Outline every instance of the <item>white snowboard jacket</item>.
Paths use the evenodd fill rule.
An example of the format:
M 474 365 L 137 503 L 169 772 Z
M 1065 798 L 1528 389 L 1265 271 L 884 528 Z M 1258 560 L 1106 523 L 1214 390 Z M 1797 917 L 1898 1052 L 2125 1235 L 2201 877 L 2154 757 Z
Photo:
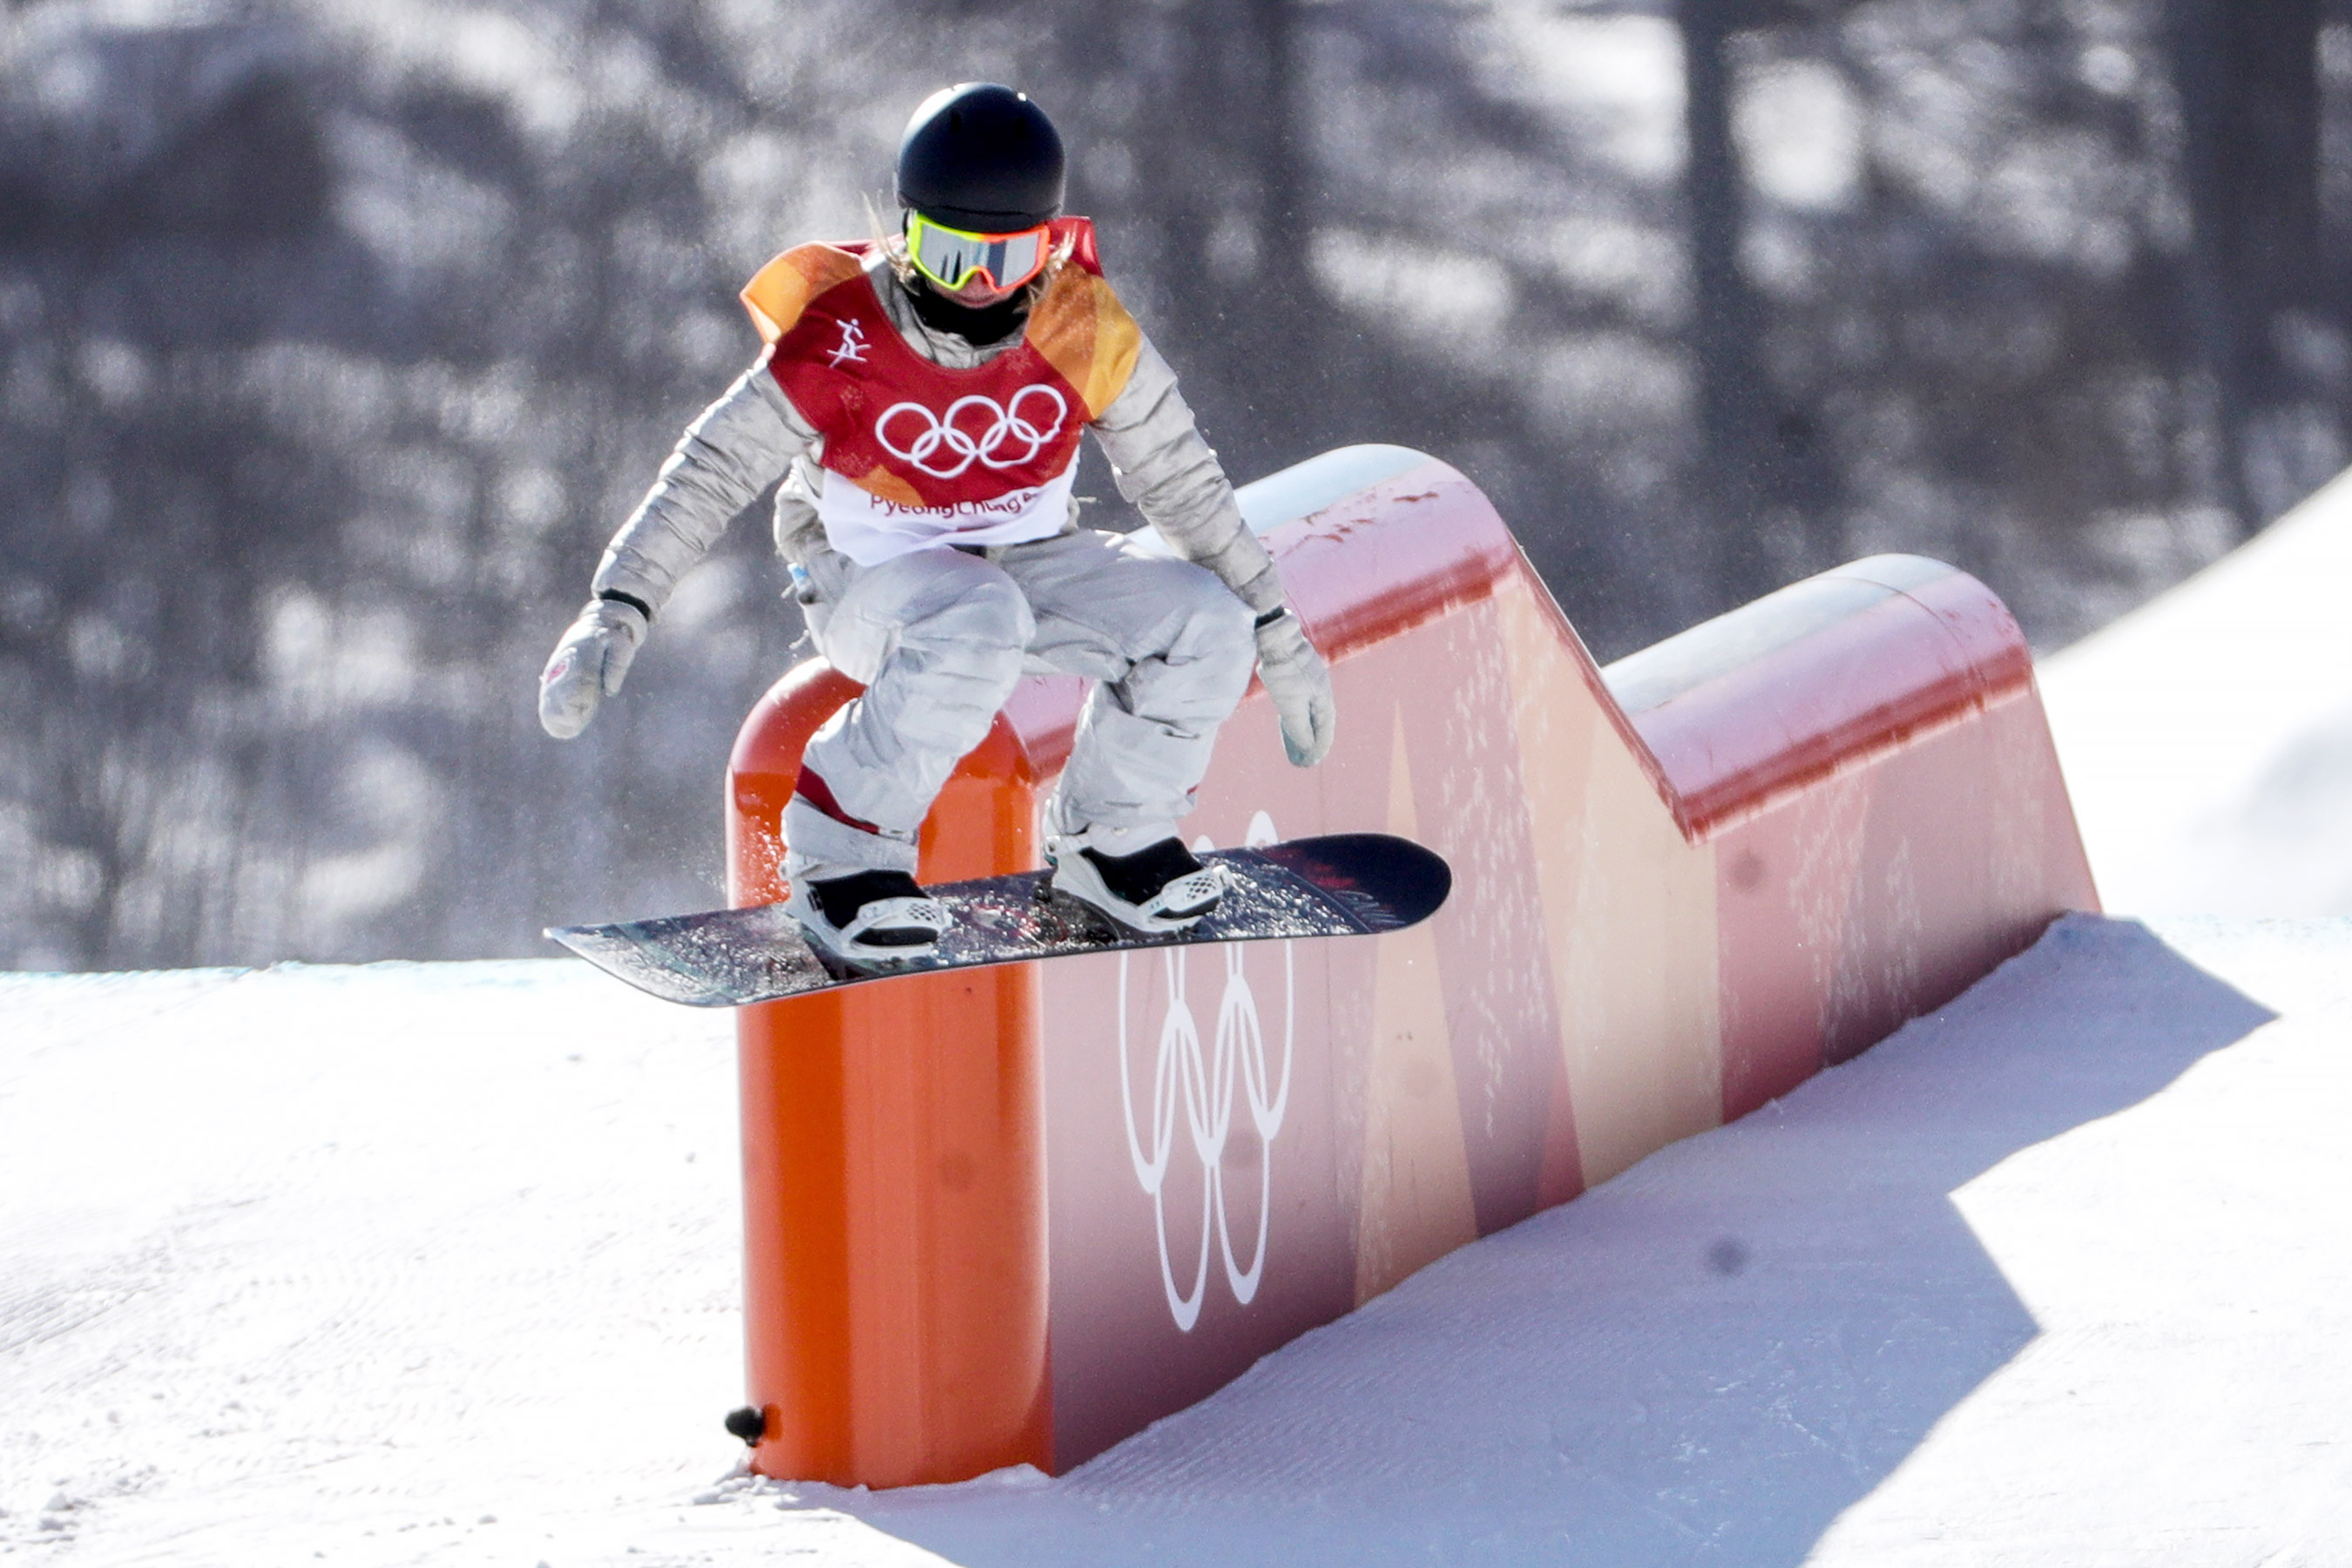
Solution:
M 828 477 L 820 465 L 824 438 L 795 408 L 767 367 L 770 350 L 688 427 L 645 499 L 614 536 L 593 575 L 593 591 L 623 593 L 657 614 L 682 577 L 718 540 L 730 521 L 769 484 L 782 478 L 774 503 L 774 536 L 781 555 L 798 565 L 828 548 L 814 500 Z M 1178 390 L 1173 371 L 1146 339 L 1126 386 L 1090 427 L 1110 463 L 1118 489 L 1181 554 L 1210 570 L 1253 609 L 1264 614 L 1282 603 L 1282 588 L 1269 553 L 1242 521 L 1230 482 Z M 866 265 L 889 320 L 910 347 L 934 363 L 960 370 L 978 366 L 1021 342 L 1022 330 L 986 346 L 927 327 L 878 252 Z

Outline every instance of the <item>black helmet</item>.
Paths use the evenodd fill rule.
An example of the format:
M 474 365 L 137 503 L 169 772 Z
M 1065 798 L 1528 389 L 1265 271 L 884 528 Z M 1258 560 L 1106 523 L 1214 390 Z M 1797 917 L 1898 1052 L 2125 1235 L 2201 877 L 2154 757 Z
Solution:
M 982 232 L 1004 232 L 1034 227 L 1059 216 L 1064 199 L 1066 162 L 1062 142 L 1048 118 L 1024 94 L 994 83 L 966 83 L 935 92 L 916 109 L 904 132 L 898 153 L 896 184 L 899 202 L 938 223 L 955 228 Z

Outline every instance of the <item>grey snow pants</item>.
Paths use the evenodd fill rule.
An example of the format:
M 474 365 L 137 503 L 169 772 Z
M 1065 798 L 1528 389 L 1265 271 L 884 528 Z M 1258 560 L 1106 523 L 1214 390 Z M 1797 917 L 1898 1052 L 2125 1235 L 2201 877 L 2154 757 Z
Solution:
M 1252 610 L 1203 567 L 1138 549 L 1122 534 L 1080 531 L 976 554 L 937 546 L 863 568 L 831 552 L 808 565 L 831 609 L 811 622 L 818 651 L 867 689 L 817 731 L 803 759 L 831 800 L 813 805 L 804 786 L 785 810 L 786 877 L 820 879 L 877 869 L 916 870 L 916 831 L 956 763 L 981 742 L 1028 664 L 1096 681 L 1047 816 L 1050 831 L 1162 826 L 1189 813 L 1220 726 L 1244 693 L 1256 660 Z

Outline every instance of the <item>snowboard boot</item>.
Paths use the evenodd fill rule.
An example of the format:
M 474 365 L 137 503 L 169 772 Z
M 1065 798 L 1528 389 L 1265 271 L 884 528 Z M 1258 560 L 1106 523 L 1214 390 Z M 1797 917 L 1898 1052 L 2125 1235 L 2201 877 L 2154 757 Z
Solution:
M 795 880 L 786 907 L 815 944 L 842 958 L 866 963 L 929 956 L 951 921 L 946 906 L 925 894 L 914 879 L 900 870 L 873 870 L 818 880 Z
M 1222 897 L 1223 880 L 1216 869 L 1203 865 L 1171 831 L 1139 845 L 1150 830 L 1093 828 L 1073 835 L 1048 834 L 1045 852 L 1054 889 L 1075 898 L 1126 929 L 1147 935 L 1188 930 L 1212 910 Z

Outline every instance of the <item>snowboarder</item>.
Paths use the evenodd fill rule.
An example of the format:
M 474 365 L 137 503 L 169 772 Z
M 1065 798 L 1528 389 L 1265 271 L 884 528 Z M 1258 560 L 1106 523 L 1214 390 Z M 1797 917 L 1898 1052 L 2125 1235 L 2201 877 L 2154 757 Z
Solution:
M 766 346 L 751 369 L 690 426 L 593 574 L 592 599 L 561 640 L 541 679 L 540 717 L 551 736 L 577 736 L 613 693 L 673 587 L 759 491 L 780 478 L 773 528 L 818 652 L 866 689 L 812 738 L 783 823 L 792 913 L 824 947 L 853 960 L 901 958 L 932 949 L 950 917 L 916 882 L 917 831 L 937 793 L 1032 663 L 1096 681 L 1044 826 L 1055 887 L 1139 932 L 1182 931 L 1215 907 L 1221 884 L 1177 837 L 1219 730 L 1259 669 L 1293 763 L 1314 766 L 1330 748 L 1335 713 L 1329 678 L 1163 361 L 1101 276 L 1087 220 L 1064 217 L 1065 153 L 1055 128 L 1025 94 L 971 82 L 937 92 L 915 110 L 897 154 L 898 231 L 869 245 L 802 245 L 770 262 L 742 293 Z M 1080 426 L 1092 428 L 1123 493 L 1183 560 L 1076 524 L 1071 492 Z

